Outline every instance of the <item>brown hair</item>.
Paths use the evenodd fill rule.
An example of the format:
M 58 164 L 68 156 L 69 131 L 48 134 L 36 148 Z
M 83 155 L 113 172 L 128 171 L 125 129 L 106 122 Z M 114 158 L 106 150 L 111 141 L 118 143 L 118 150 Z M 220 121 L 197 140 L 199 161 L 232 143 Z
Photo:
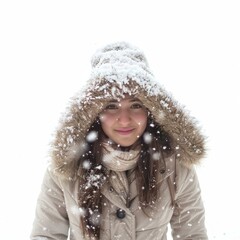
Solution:
M 102 210 L 102 200 L 101 187 L 108 179 L 107 171 L 101 164 L 102 154 L 103 156 L 101 143 L 104 137 L 106 137 L 102 130 L 100 121 L 97 119 L 88 130 L 88 134 L 93 131 L 97 134 L 97 139 L 92 142 L 87 142 L 87 148 L 84 154 L 79 158 L 80 170 L 80 177 L 79 204 L 84 213 L 81 216 L 81 225 L 84 235 L 94 239 L 100 239 L 100 228 L 99 223 Z M 139 144 L 141 144 L 141 150 L 139 160 L 136 169 L 136 177 L 138 180 L 137 188 L 140 204 L 143 210 L 152 205 L 160 195 L 159 191 L 159 187 L 156 186 L 162 173 L 164 173 L 166 167 L 165 158 L 173 153 L 171 137 L 163 130 L 159 124 L 154 121 L 152 115 L 148 115 L 148 123 L 145 132 L 152 140 L 148 142 L 144 140 L 144 133 L 139 140 Z

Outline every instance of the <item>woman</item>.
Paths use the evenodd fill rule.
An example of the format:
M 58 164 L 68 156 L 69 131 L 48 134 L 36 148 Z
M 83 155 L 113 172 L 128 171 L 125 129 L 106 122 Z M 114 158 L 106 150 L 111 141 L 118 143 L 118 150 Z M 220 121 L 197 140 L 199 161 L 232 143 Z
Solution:
M 204 212 L 199 185 L 194 166 L 205 154 L 204 139 L 195 122 L 183 109 L 155 80 L 149 68 L 144 54 L 138 49 L 124 42 L 110 44 L 96 52 L 92 59 L 93 71 L 85 89 L 79 93 L 72 101 L 65 116 L 61 119 L 51 150 L 51 164 L 44 178 L 41 192 L 38 201 L 31 239 L 53 239 L 59 240 L 68 238 L 73 240 L 88 239 L 133 239 L 140 240 L 167 239 L 167 226 L 171 226 L 173 239 L 208 239 L 204 222 Z

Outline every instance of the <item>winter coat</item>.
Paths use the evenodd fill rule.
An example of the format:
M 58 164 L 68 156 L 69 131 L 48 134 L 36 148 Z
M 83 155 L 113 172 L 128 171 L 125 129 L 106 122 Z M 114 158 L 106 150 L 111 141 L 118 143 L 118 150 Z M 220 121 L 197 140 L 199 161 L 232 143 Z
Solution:
M 135 240 L 165 240 L 168 226 L 171 226 L 173 239 L 208 239 L 204 221 L 204 208 L 201 197 L 200 187 L 194 166 L 205 154 L 204 138 L 199 129 L 195 120 L 186 113 L 181 105 L 174 100 L 172 96 L 163 89 L 155 79 L 149 69 L 145 56 L 140 50 L 125 43 L 117 43 L 100 50 L 95 54 L 92 61 L 93 69 L 90 79 L 83 91 L 79 92 L 72 100 L 65 114 L 62 118 L 51 147 L 51 166 L 46 172 L 43 182 L 41 192 L 38 199 L 35 218 L 31 235 L 32 240 L 42 239 L 60 240 L 64 239 L 79 240 L 83 239 L 80 221 L 81 211 L 78 205 L 79 173 L 78 164 L 79 156 L 83 153 L 88 129 L 109 100 L 119 98 L 126 94 L 133 95 L 140 100 L 153 115 L 155 120 L 174 140 L 175 153 L 170 157 L 166 159 L 166 172 L 161 172 L 160 197 L 155 203 L 153 208 L 146 212 L 141 209 L 137 192 L 136 180 L 134 176 L 130 185 L 131 204 L 129 208 L 121 201 L 118 195 L 109 183 L 105 183 L 101 190 L 104 205 L 100 224 L 101 228 L 100 239 L 105 240 L 114 239 Z

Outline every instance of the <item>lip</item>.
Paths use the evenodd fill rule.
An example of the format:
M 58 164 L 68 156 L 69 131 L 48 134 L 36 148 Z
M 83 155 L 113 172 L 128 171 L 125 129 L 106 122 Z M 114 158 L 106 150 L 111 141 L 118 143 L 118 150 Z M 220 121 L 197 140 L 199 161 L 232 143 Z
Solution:
M 126 128 L 124 129 L 118 129 L 114 130 L 119 134 L 122 135 L 127 135 L 133 132 L 135 130 L 132 128 Z

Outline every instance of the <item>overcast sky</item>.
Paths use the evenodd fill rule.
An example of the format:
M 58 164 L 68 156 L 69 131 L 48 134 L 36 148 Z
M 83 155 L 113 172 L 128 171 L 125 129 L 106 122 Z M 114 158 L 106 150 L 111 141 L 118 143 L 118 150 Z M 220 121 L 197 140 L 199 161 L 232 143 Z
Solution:
M 208 140 L 209 153 L 207 157 L 197 169 L 201 185 L 206 210 L 207 226 L 210 239 L 224 239 L 233 240 L 240 238 L 239 221 L 240 208 L 239 185 L 239 165 L 240 100 L 238 83 L 240 79 L 240 13 L 239 1 L 225 0 L 178 1 L 124 0 L 79 1 L 25 0 L 20 1 L 4 0 L 0 2 L 0 100 L 1 166 L 0 183 L 1 195 L 0 213 L 1 239 L 7 240 L 18 239 L 28 239 L 32 224 L 37 197 L 48 158 L 49 143 L 61 113 L 65 110 L 69 98 L 77 92 L 90 75 L 90 59 L 95 50 L 106 44 L 121 40 L 127 41 L 141 48 L 146 54 L 150 67 L 159 81 L 180 103 L 184 104 L 191 114 L 197 118 Z

